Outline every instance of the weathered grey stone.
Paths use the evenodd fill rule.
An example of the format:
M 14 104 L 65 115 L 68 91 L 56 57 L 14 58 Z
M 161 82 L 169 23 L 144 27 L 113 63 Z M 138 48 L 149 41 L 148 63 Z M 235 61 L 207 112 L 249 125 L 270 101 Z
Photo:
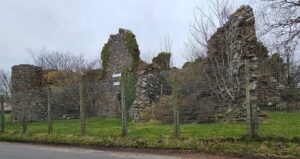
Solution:
M 12 108 L 12 121 L 21 121 L 21 113 L 22 104 L 25 108 L 27 120 L 32 121 L 44 120 L 46 117 L 46 111 L 47 107 L 45 99 L 46 95 L 44 90 L 42 88 L 42 68 L 36 66 L 30 65 L 17 65 L 12 67 L 12 76 L 11 80 L 12 86 L 12 102 L 11 100 Z

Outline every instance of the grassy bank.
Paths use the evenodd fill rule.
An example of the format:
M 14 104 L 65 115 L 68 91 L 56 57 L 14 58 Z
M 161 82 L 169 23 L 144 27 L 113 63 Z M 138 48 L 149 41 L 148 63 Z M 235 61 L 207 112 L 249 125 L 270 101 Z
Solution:
M 53 134 L 47 135 L 47 122 L 32 122 L 28 124 L 28 131 L 25 135 L 20 133 L 21 128 L 21 124 L 18 124 L 9 122 L 9 114 L 6 115 L 6 132 L 0 135 L 0 140 L 5 141 L 17 141 L 56 144 L 78 145 L 82 146 L 99 147 L 119 147 L 167 149 L 175 149 L 199 151 L 216 154 L 226 154 L 238 156 L 257 157 L 300 157 L 300 128 L 299 113 L 269 113 L 269 119 L 260 124 L 260 134 L 262 137 L 260 140 L 252 141 L 245 140 L 240 138 L 246 133 L 246 125 L 243 123 L 221 123 L 199 124 L 181 124 L 181 139 L 176 139 L 172 138 L 173 128 L 171 124 L 147 123 L 129 123 L 128 133 L 128 137 L 124 138 L 120 137 L 120 120 L 113 118 L 87 118 L 87 135 L 83 137 L 79 137 L 79 120 L 55 120 L 53 126 Z
M 242 137 L 246 132 L 246 125 L 243 123 L 210 123 L 206 124 L 181 124 L 181 136 L 184 137 L 209 138 L 215 138 Z M 296 137 L 300 137 L 300 113 L 269 113 L 269 118 L 260 124 L 259 132 L 262 137 L 284 137 L 289 138 Z M 147 123 L 136 123 L 130 122 L 128 128 L 128 133 L 129 137 L 149 138 L 166 137 L 172 137 L 173 133 L 173 128 L 171 124 Z M 120 119 L 114 118 L 97 118 L 93 117 L 86 120 L 87 136 L 104 137 L 111 136 L 111 137 L 120 135 Z M 53 132 L 57 134 L 68 134 L 79 135 L 79 120 L 76 119 L 72 120 L 53 120 Z M 32 134 L 37 133 L 47 133 L 47 122 L 43 121 L 44 122 L 34 122 L 28 123 L 28 132 Z M 15 123 L 11 123 L 9 119 L 9 114 L 6 114 L 6 131 L 21 131 L 21 124 Z
M 287 140 L 274 138 L 267 138 L 256 141 L 249 141 L 241 139 L 235 139 L 231 138 L 223 139 L 208 139 L 186 138 L 175 139 L 166 137 L 156 138 L 141 138 L 129 137 L 125 138 L 117 137 L 93 137 L 89 136 L 81 137 L 77 135 L 59 134 L 53 134 L 49 135 L 44 133 L 24 134 L 10 132 L 0 134 L 0 141 L 27 142 L 49 144 L 59 144 L 77 146 L 86 146 L 94 148 L 137 148 L 177 150 L 191 150 L 197 152 L 202 152 L 212 154 L 248 157 L 265 158 L 300 158 L 300 139 L 296 138 Z

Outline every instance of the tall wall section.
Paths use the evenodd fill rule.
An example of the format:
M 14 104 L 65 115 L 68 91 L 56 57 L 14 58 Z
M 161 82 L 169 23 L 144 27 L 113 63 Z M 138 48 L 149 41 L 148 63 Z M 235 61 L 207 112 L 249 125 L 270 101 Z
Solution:
M 208 43 L 208 56 L 213 57 L 221 58 L 223 57 L 226 61 L 228 58 L 228 62 L 246 59 L 249 59 L 249 56 L 254 56 L 252 55 L 258 56 L 259 52 L 257 51 L 259 46 L 256 35 L 255 28 L 255 20 L 252 8 L 249 6 L 241 6 L 236 12 L 231 15 L 227 23 L 223 26 L 217 29 L 217 32 L 213 34 Z
M 252 8 L 249 6 L 241 6 L 235 13 L 230 16 L 229 20 L 223 27 L 219 28 L 215 34 L 210 38 L 208 45 L 208 56 L 216 59 L 219 61 L 224 60 L 231 64 L 230 66 L 234 77 L 240 78 L 241 84 L 245 84 L 244 73 L 244 60 L 248 60 L 250 69 L 249 70 L 250 78 L 249 76 L 252 102 L 256 103 L 260 106 L 265 107 L 278 105 L 279 106 L 283 104 L 280 97 L 285 87 L 274 73 L 274 69 L 282 69 L 279 67 L 270 68 L 273 66 L 269 63 L 268 53 L 267 49 L 262 43 L 258 41 L 256 34 L 255 25 L 255 19 Z M 241 93 L 239 98 L 243 99 L 246 93 Z
M 107 43 L 103 47 L 101 52 L 102 66 L 102 74 L 103 78 L 97 89 L 94 92 L 95 100 L 95 104 L 96 115 L 105 116 L 118 116 L 120 111 L 120 86 L 114 86 L 114 82 L 120 81 L 120 78 L 113 78 L 112 75 L 116 73 L 120 73 L 125 70 L 129 71 L 135 77 L 139 62 L 140 62 L 138 45 L 136 41 L 135 36 L 131 31 L 123 29 L 119 29 L 119 31 L 117 34 L 111 35 Z
M 257 87 L 257 71 L 258 67 L 257 60 L 263 53 L 259 52 L 261 45 L 258 41 L 256 36 L 255 25 L 255 19 L 254 15 L 253 10 L 250 6 L 241 6 L 237 11 L 230 16 L 228 22 L 218 29 L 216 33 L 212 36 L 208 42 L 208 51 L 207 53 L 212 65 L 222 65 L 225 69 L 225 75 L 220 76 L 225 76 L 232 80 L 226 82 L 231 84 L 234 86 L 228 88 L 229 84 L 223 89 L 230 91 L 233 99 L 227 107 L 227 111 L 238 109 L 244 113 L 240 112 L 236 114 L 230 114 L 228 115 L 235 119 L 231 120 L 240 120 L 246 118 L 246 110 L 240 105 L 244 105 L 246 108 L 245 98 L 246 100 L 246 84 L 248 79 L 250 82 L 250 86 L 251 102 L 255 103 L 257 99 L 257 95 L 256 91 Z M 245 76 L 245 60 L 249 60 L 249 72 L 250 76 L 248 77 Z M 224 67 L 222 63 L 225 63 Z M 237 112 L 236 110 L 231 112 Z
M 169 77 L 168 72 L 170 69 L 170 63 L 171 53 L 161 52 L 158 56 L 153 58 L 153 64 L 140 64 L 138 71 L 138 78 L 136 86 L 136 97 L 130 110 L 130 114 L 135 122 L 140 122 L 147 121 L 143 114 L 148 112 L 151 108 L 153 103 L 159 101 L 160 98 L 165 95 L 170 95 L 172 91 L 171 85 L 168 81 Z
M 46 96 L 45 90 L 42 89 L 42 68 L 36 66 L 30 65 L 17 65 L 12 67 L 12 75 L 11 79 L 12 85 L 12 121 L 21 121 L 22 115 L 22 106 L 23 104 L 26 116 L 27 121 L 32 121 L 45 120 L 47 111 Z
M 242 119 L 246 117 L 246 110 L 242 109 L 241 105 L 247 106 L 245 102 L 246 97 L 246 85 L 248 80 L 250 84 L 250 94 L 251 104 L 253 108 L 257 106 L 255 104 L 257 101 L 257 86 L 258 58 L 262 58 L 267 57 L 267 52 L 261 52 L 262 44 L 258 42 L 256 35 L 255 26 L 255 19 L 254 15 L 253 10 L 250 6 L 241 6 L 237 11 L 230 16 L 228 22 L 218 29 L 216 33 L 212 36 L 208 43 L 208 57 L 213 65 L 222 65 L 222 63 L 225 63 L 226 72 L 226 76 L 231 77 L 232 81 L 227 81 L 235 86 L 231 88 L 225 88 L 232 92 L 234 100 L 230 103 L 229 108 L 227 111 L 231 109 L 240 109 L 245 113 L 238 113 L 242 116 L 237 117 L 235 114 L 231 115 L 238 120 Z M 245 60 L 249 60 L 249 77 L 245 77 Z
M 246 89 L 247 79 L 250 83 L 251 99 L 254 108 L 257 97 L 257 77 L 256 73 L 257 69 L 257 61 L 260 56 L 259 47 L 261 46 L 257 40 L 255 29 L 255 20 L 252 8 L 249 6 L 241 6 L 237 11 L 230 16 L 229 20 L 214 33 L 208 42 L 208 49 L 206 57 L 202 57 L 181 70 L 175 72 L 178 76 L 178 89 L 180 93 L 176 98 L 180 100 L 179 104 L 182 122 L 210 122 L 218 120 L 245 121 L 247 116 L 246 109 L 244 109 L 248 103 L 246 103 Z M 159 109 L 156 113 L 160 113 L 157 119 L 160 120 L 164 120 L 168 118 L 172 119 L 172 107 L 167 108 L 164 114 L 163 112 L 162 114 L 165 103 L 158 101 L 154 108 Z M 250 65 L 249 68 L 250 76 L 248 80 L 245 75 L 245 60 L 249 60 Z M 148 108 L 154 105 L 149 104 Z

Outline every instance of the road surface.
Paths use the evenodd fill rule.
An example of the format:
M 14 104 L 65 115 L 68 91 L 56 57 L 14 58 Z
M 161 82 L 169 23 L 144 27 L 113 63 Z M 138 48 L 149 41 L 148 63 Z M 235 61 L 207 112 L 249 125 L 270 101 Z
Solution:
M 0 159 L 181 159 L 239 159 L 243 159 L 241 158 L 228 157 L 220 156 L 210 155 L 198 153 L 163 153 L 164 151 L 160 152 L 157 154 L 145 153 L 127 152 L 121 151 L 123 152 L 117 152 L 118 149 L 113 151 L 93 150 L 84 148 L 80 148 L 57 146 L 38 145 L 30 144 L 14 143 L 2 142 L 0 140 Z M 170 155 L 160 155 L 162 154 L 172 154 Z
M 85 149 L 81 148 L 63 147 L 34 145 L 0 142 L 0 159 L 179 159 L 180 157 L 173 156 L 157 155 L 139 153 L 123 152 L 104 151 L 94 150 Z

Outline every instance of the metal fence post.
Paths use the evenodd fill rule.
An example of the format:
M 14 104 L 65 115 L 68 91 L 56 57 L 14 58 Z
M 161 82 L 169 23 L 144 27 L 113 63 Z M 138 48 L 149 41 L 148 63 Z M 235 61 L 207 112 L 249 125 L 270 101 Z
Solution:
M 80 134 L 81 136 L 85 135 L 86 130 L 85 123 L 85 114 L 84 99 L 84 89 L 83 82 L 81 79 L 79 86 L 80 106 Z
M 125 98 L 126 98 L 125 91 L 126 91 L 125 88 L 125 77 L 126 79 L 124 72 L 122 73 L 121 82 L 121 119 L 122 127 L 121 134 L 123 137 L 127 136 L 127 125 L 126 110 L 126 105 L 125 101 L 126 103 Z
M 256 98 L 257 97 L 253 96 L 256 88 L 256 79 L 252 79 L 250 71 L 250 65 L 248 60 L 246 60 L 245 63 L 245 70 L 246 88 L 246 99 L 247 117 L 247 133 L 250 138 L 254 138 L 258 136 L 258 119 Z
M 1 101 L 0 100 L 1 104 L 1 114 L 0 114 L 1 116 L 0 123 L 1 121 L 0 126 L 1 124 L 0 128 L 0 132 L 4 132 L 5 130 L 5 125 L 4 110 L 4 97 L 2 94 L 0 98 L 2 99 L 0 99 Z
M 47 110 L 48 114 L 48 134 L 51 134 L 52 132 L 52 116 L 51 101 L 51 88 L 52 87 L 48 86 L 47 93 L 47 102 L 48 112 Z

